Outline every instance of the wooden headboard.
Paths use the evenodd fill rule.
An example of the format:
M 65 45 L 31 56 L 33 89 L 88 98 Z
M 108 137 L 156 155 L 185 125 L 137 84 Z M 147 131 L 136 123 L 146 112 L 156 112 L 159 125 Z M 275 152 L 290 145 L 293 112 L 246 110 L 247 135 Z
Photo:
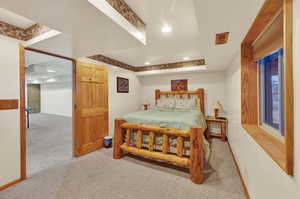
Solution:
M 161 98 L 159 97 L 162 95 L 182 95 L 186 94 L 191 95 L 197 95 L 200 100 L 200 110 L 205 116 L 205 108 L 204 93 L 204 89 L 202 88 L 200 89 L 195 90 L 197 91 L 161 91 L 158 89 L 155 90 L 155 102 L 157 105 L 157 100 Z

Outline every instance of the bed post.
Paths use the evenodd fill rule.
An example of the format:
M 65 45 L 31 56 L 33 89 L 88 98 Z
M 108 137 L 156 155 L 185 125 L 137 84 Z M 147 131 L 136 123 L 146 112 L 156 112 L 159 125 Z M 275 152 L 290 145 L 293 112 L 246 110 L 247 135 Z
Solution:
M 205 107 L 204 100 L 205 102 L 204 95 L 204 89 L 202 88 L 198 89 L 197 88 L 198 96 L 199 101 L 200 99 L 200 103 L 199 106 L 200 104 L 200 109 L 203 114 L 205 115 Z
M 114 140 L 113 155 L 114 159 L 118 159 L 122 158 L 123 153 L 120 147 L 123 143 L 123 134 L 121 126 L 124 122 L 125 124 L 125 120 L 121 119 L 115 119 L 115 125 Z
M 156 89 L 155 92 L 155 105 L 157 105 L 157 100 L 161 99 L 160 98 L 160 89 Z
M 198 184 L 202 184 L 204 180 L 204 160 L 203 141 L 203 129 L 199 127 L 195 126 L 193 126 L 192 128 L 191 126 L 190 143 L 190 159 L 191 163 L 190 170 L 190 178 L 193 183 Z

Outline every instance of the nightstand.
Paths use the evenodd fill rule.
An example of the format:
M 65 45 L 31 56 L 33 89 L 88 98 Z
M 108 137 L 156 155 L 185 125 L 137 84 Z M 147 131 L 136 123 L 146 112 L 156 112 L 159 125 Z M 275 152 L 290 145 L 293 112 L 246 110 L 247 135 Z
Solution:
M 206 117 L 207 129 L 206 133 L 208 137 L 217 137 L 222 139 L 222 141 L 226 141 L 227 137 L 227 130 L 228 120 L 225 118 L 224 118 Z

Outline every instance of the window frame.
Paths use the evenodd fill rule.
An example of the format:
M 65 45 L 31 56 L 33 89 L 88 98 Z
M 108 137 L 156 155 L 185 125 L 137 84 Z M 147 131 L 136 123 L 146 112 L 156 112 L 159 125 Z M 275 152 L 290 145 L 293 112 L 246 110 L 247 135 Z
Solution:
M 241 122 L 243 127 L 246 131 L 265 151 L 277 164 L 281 168 L 289 175 L 294 176 L 294 121 L 293 68 L 293 0 L 265 0 L 264 4 L 241 45 Z M 253 47 L 252 45 L 259 37 L 273 20 L 277 16 L 283 12 L 284 25 L 283 30 L 284 67 L 284 136 L 285 134 L 283 141 L 274 136 L 268 128 L 264 128 L 260 123 L 259 95 L 260 96 L 259 86 L 260 79 L 258 66 L 254 58 Z
M 281 48 L 273 52 L 257 61 L 258 73 L 259 78 L 258 82 L 259 96 L 259 117 L 258 117 L 260 127 L 265 128 L 265 130 L 271 133 L 277 138 L 282 140 L 282 137 L 284 137 L 284 96 L 283 98 L 284 92 L 284 66 L 283 59 L 284 57 L 283 48 Z M 265 60 L 261 60 L 266 58 L 270 60 L 273 60 L 273 56 L 275 56 L 277 60 L 278 58 L 278 63 L 279 89 L 279 97 L 280 95 L 279 103 L 280 107 L 279 110 L 279 114 L 280 120 L 279 129 L 277 129 L 273 126 L 267 123 L 262 121 L 266 119 L 264 118 L 265 109 L 265 105 L 263 108 L 262 105 L 265 101 L 265 95 L 266 91 L 261 88 L 265 88 L 265 67 L 267 67 L 265 63 Z M 263 72 L 262 70 L 262 63 L 264 66 Z

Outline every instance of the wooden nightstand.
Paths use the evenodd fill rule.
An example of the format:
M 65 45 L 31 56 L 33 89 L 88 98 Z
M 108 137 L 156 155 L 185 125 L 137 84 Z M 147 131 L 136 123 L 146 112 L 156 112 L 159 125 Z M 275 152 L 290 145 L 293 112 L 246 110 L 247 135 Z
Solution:
M 222 141 L 226 141 L 227 137 L 227 130 L 228 120 L 225 118 L 224 118 L 206 117 L 207 129 L 206 133 L 208 137 L 217 137 L 222 139 Z M 219 132 L 221 133 L 212 132 L 212 128 L 216 129 L 219 128 Z

